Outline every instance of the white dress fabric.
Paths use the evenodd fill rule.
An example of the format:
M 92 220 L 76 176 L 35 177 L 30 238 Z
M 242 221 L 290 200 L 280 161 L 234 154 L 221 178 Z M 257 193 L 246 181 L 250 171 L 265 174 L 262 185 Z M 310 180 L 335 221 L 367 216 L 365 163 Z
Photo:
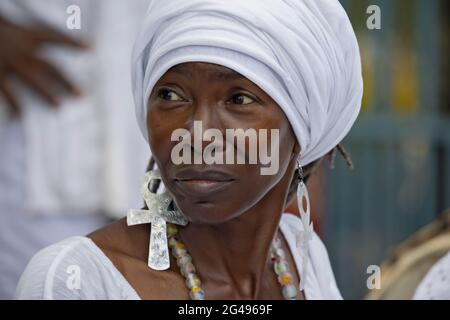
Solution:
M 415 300 L 450 300 L 450 251 L 447 255 L 442 258 L 431 268 L 417 288 L 413 298 Z
M 16 299 L 52 299 L 59 300 L 74 299 L 103 300 L 107 299 L 118 300 L 136 300 L 140 298 L 136 292 L 113 264 L 94 242 L 86 237 L 72 237 L 48 247 L 36 254 L 27 267 L 17 287 L 16 294 Z M 342 298 L 335 281 L 326 248 L 318 236 L 314 234 L 312 239 L 309 243 L 308 271 L 305 278 L 305 293 L 306 299 L 311 300 L 325 299 L 330 300 L 338 300 Z M 286 213 L 281 216 L 280 229 L 284 236 L 293 255 L 299 275 L 303 276 L 300 251 L 296 246 L 296 236 L 303 228 L 300 218 Z M 73 280 L 74 268 L 79 271 L 79 283 L 75 287 Z

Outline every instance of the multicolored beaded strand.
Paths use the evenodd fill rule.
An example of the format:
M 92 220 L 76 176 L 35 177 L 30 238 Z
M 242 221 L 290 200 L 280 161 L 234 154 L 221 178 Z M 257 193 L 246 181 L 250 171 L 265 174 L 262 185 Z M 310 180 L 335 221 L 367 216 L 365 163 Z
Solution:
M 186 250 L 184 244 L 179 241 L 178 236 L 178 229 L 175 225 L 171 224 L 167 224 L 168 244 L 171 249 L 172 254 L 175 258 L 182 275 L 185 279 L 186 284 L 189 290 L 189 295 L 192 300 L 205 300 L 205 294 L 204 290 L 200 288 L 201 282 L 199 278 L 196 273 L 196 269 L 192 262 L 192 258 Z
M 205 300 L 205 293 L 201 286 L 201 282 L 196 273 L 196 269 L 193 263 L 192 258 L 187 251 L 183 243 L 179 240 L 178 233 L 178 229 L 174 224 L 167 223 L 168 244 L 175 259 L 182 275 L 185 279 L 186 284 L 189 290 L 189 295 L 192 300 Z M 281 286 L 281 290 L 283 295 L 286 300 L 296 300 L 297 296 L 297 290 L 294 284 L 292 275 L 289 271 L 288 264 L 285 257 L 285 253 L 281 246 L 281 241 L 277 238 L 272 242 L 270 253 L 274 268 L 274 270 L 278 277 L 278 281 Z
M 272 242 L 271 253 L 271 257 L 273 264 L 274 270 L 278 277 L 278 281 L 282 288 L 282 294 L 286 300 L 297 300 L 297 290 L 293 282 L 293 277 L 289 270 L 289 266 L 286 257 L 285 253 L 281 246 L 281 242 L 279 238 L 277 238 Z

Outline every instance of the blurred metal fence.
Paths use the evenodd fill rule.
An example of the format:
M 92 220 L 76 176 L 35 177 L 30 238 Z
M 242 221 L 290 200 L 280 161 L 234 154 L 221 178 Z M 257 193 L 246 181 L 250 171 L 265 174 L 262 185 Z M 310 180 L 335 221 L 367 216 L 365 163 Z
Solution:
M 443 110 L 441 98 L 441 66 L 445 58 L 442 49 L 442 27 L 444 23 L 440 12 L 444 1 L 436 0 L 342 0 L 356 31 L 360 45 L 364 68 L 365 93 L 362 113 L 355 126 L 344 142 L 355 164 L 355 170 L 350 172 L 342 161 L 338 161 L 336 168 L 327 175 L 327 204 L 324 235 L 339 286 L 345 298 L 352 299 L 361 298 L 367 293 L 366 280 L 369 276 L 366 272 L 369 265 L 379 265 L 388 254 L 390 249 L 425 224 L 435 219 L 444 208 L 450 207 L 450 120 Z M 378 5 L 381 10 L 382 30 L 368 30 L 366 26 L 366 10 L 369 5 Z

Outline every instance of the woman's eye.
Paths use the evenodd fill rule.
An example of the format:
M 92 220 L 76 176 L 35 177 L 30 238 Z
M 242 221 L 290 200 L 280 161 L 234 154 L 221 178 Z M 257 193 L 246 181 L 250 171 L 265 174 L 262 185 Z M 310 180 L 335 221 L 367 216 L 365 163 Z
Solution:
M 244 94 L 237 94 L 232 97 L 231 101 L 233 104 L 242 105 L 247 105 L 252 103 L 256 101 L 255 100 L 248 96 Z
M 171 90 L 167 89 L 162 89 L 158 91 L 158 97 L 164 100 L 169 101 L 184 101 L 184 99 L 180 97 L 177 93 Z

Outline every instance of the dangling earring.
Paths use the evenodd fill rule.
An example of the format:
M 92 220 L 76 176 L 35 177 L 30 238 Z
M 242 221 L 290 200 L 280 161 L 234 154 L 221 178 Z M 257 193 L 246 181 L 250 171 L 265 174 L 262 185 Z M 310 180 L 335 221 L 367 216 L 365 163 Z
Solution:
M 310 201 L 308 191 L 306 185 L 304 181 L 303 170 L 299 163 L 297 163 L 298 167 L 299 179 L 297 189 L 297 202 L 301 220 L 302 222 L 303 230 L 298 233 L 297 240 L 297 247 L 300 248 L 302 259 L 303 268 L 303 273 L 299 284 L 300 290 L 304 290 L 305 281 L 307 272 L 308 261 L 309 251 L 309 242 L 312 238 L 313 232 L 313 224 L 310 220 Z M 303 199 L 305 199 L 306 205 L 306 212 L 303 205 Z
M 173 210 L 169 210 L 169 206 L 173 201 L 168 191 L 160 194 L 153 193 L 149 189 L 149 184 L 154 180 L 161 180 L 161 176 L 159 170 L 153 170 L 146 173 L 142 180 L 141 191 L 148 210 L 138 209 L 130 209 L 127 213 L 127 222 L 128 226 L 150 223 L 151 227 L 149 246 L 148 266 L 153 269 L 158 270 L 167 270 L 170 266 L 167 236 L 167 222 L 184 226 L 188 224 L 188 220 L 177 207 Z

